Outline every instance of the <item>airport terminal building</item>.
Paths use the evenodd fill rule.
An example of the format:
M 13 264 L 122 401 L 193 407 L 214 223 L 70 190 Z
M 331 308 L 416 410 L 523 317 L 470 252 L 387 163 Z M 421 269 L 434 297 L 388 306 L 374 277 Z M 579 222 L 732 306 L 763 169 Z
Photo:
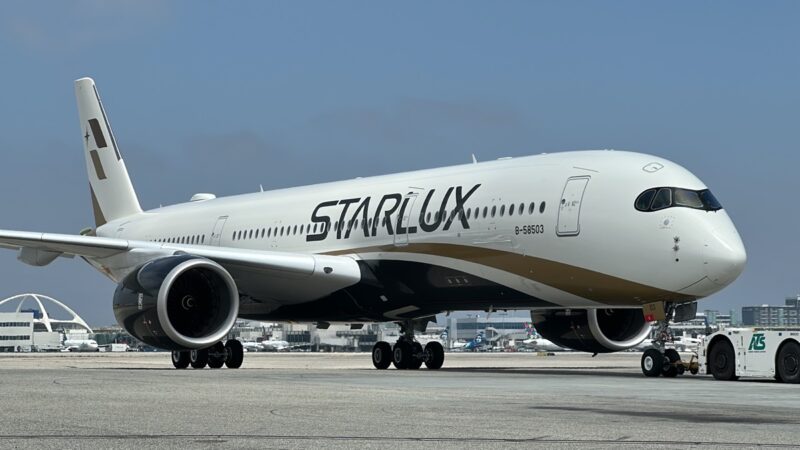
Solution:
M 23 348 L 30 349 L 32 345 L 33 331 L 33 312 L 23 312 L 15 313 L 0 313 L 0 352 L 9 352 L 22 351 Z

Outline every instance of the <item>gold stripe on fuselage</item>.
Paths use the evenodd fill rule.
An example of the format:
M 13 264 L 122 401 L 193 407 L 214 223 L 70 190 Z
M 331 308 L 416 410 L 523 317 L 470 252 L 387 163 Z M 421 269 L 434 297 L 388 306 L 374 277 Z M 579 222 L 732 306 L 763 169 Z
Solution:
M 674 301 L 683 302 L 697 299 L 692 296 L 653 287 L 598 272 L 546 259 L 523 255 L 511 252 L 466 245 L 426 243 L 411 243 L 403 246 L 386 245 L 337 251 L 326 253 L 332 255 L 374 253 L 379 252 L 420 254 L 458 259 L 504 271 L 602 304 L 626 306 L 638 306 L 659 301 Z

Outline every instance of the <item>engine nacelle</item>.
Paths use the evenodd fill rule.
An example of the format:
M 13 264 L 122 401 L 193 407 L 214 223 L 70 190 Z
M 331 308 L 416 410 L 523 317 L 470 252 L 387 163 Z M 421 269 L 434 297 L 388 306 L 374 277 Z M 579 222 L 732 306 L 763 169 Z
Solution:
M 238 290 L 232 277 L 222 266 L 210 260 L 190 255 L 162 257 L 149 262 L 130 274 L 118 285 L 114 297 L 114 313 L 118 323 L 133 336 L 145 343 L 163 349 L 178 350 L 206 348 L 224 339 L 234 324 L 238 314 L 239 304 Z
M 639 344 L 649 335 L 651 327 L 645 320 L 641 309 L 626 309 L 574 309 L 552 310 L 537 310 L 531 311 L 532 320 L 538 332 L 545 338 L 560 346 L 576 350 L 597 353 L 615 352 L 631 348 Z

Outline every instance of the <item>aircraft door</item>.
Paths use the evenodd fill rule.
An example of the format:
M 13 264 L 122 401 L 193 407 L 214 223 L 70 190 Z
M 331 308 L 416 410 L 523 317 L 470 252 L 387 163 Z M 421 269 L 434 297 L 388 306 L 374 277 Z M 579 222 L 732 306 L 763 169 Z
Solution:
M 217 220 L 211 234 L 210 245 L 215 246 L 220 246 L 220 243 L 222 235 L 222 231 L 227 220 L 229 216 L 220 216 Z
M 557 236 L 577 236 L 580 232 L 580 212 L 583 200 L 584 193 L 590 178 L 589 176 L 570 177 L 566 183 L 560 200 L 557 224 Z
M 406 246 L 409 242 L 409 234 L 417 231 L 418 224 L 415 224 L 411 219 L 418 198 L 423 189 L 411 187 L 408 193 L 404 196 L 398 218 L 397 224 L 394 235 L 394 246 Z

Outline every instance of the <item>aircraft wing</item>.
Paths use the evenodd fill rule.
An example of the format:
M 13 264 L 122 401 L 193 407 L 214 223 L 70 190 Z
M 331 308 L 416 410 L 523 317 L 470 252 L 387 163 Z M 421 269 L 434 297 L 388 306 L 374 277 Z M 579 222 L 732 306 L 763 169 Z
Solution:
M 101 237 L 0 230 L 0 247 L 20 250 L 18 257 L 22 262 L 36 266 L 45 266 L 60 256 L 80 256 L 95 260 L 114 257 L 125 258 L 128 253 L 138 253 L 137 260 L 142 260 L 142 254 L 149 256 L 145 260 L 179 253 L 205 257 L 218 263 L 231 273 L 242 293 L 247 294 L 254 298 L 268 299 L 284 304 L 311 301 L 358 282 L 361 278 L 359 266 L 353 258 L 342 256 L 251 250 L 212 246 L 169 244 Z
M 63 255 L 72 256 L 76 255 L 97 258 L 103 258 L 129 250 L 129 242 L 125 240 L 88 236 L 42 233 L 20 231 L 0 230 L 0 246 L 11 249 L 28 249 L 43 252 L 54 253 L 56 257 Z

